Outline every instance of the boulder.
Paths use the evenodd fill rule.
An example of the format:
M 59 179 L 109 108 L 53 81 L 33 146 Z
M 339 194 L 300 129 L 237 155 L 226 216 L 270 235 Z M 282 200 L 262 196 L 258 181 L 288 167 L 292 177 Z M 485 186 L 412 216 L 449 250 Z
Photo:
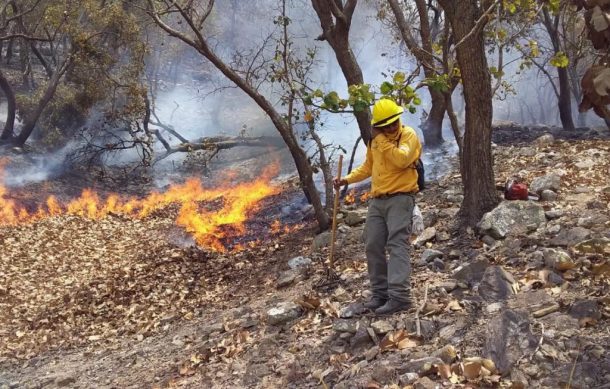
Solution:
M 292 258 L 288 261 L 288 265 L 291 269 L 295 270 L 301 268 L 305 268 L 311 265 L 312 264 L 312 260 L 310 258 L 301 256 L 297 256 L 297 257 Z
M 490 302 L 505 300 L 515 294 L 512 284 L 516 283 L 512 275 L 499 266 L 491 266 L 486 269 L 483 275 L 483 277 L 478 289 L 479 294 L 483 300 Z
M 427 249 L 425 250 L 424 250 L 421 256 L 421 260 L 424 262 L 432 262 L 434 259 L 443 257 L 443 252 L 436 250 L 431 249 Z
M 271 325 L 280 325 L 297 318 L 301 315 L 302 311 L 300 306 L 292 302 L 283 302 L 272 308 L 267 311 L 267 323 Z
M 455 269 L 453 276 L 458 282 L 462 282 L 466 284 L 471 285 L 481 280 L 485 271 L 490 265 L 489 261 L 485 258 L 479 258 L 470 263 L 461 266 Z
M 564 246 L 568 247 L 576 245 L 590 238 L 591 236 L 591 231 L 585 228 L 581 227 L 574 227 L 570 229 L 565 229 L 561 230 L 559 234 L 549 241 L 550 244 L 554 246 Z
M 546 190 L 549 190 L 554 192 L 558 192 L 560 188 L 561 184 L 561 177 L 556 174 L 549 174 L 544 176 L 535 178 L 531 183 L 530 188 L 531 192 L 539 194 Z
M 530 330 L 531 324 L 526 313 L 519 312 L 511 310 L 506 310 L 493 318 L 488 324 L 485 343 L 483 349 L 483 356 L 492 360 L 500 374 L 504 375 L 509 373 L 515 363 L 523 356 L 527 354 L 531 354 L 537 345 L 537 340 Z
M 529 201 L 504 201 L 493 210 L 485 214 L 477 226 L 481 234 L 487 234 L 497 239 L 502 239 L 511 233 L 535 230 L 546 221 L 544 210 L 539 204 Z
M 346 217 L 345 218 L 345 223 L 349 226 L 355 226 L 364 223 L 366 219 L 367 213 L 367 209 L 356 209 L 358 210 L 348 212 Z

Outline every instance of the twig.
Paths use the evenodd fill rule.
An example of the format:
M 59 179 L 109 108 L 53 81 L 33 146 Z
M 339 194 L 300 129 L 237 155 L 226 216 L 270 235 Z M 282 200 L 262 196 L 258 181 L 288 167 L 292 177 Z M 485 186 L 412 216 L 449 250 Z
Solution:
M 531 354 L 529 359 L 531 361 L 540 348 L 543 342 L 544 338 L 544 330 L 545 328 L 543 323 L 541 322 L 537 322 L 537 324 L 539 324 L 541 328 L 541 335 L 538 343 L 532 354 Z
M 570 373 L 567 385 L 566 384 L 566 389 L 570 389 L 576 367 L 577 362 L 580 355 L 580 349 L 577 349 L 578 353 L 576 357 Z
M 329 275 L 332 275 L 334 272 L 334 257 L 335 245 L 337 222 L 337 215 L 339 204 L 340 191 L 336 188 L 334 202 L 333 215 L 331 235 L 331 243 L 329 257 Z M 337 179 L 341 179 L 342 170 L 343 154 L 339 155 L 338 168 L 338 172 Z
M 429 284 L 426 284 L 423 301 L 421 305 L 417 310 L 415 314 L 416 324 L 416 333 L 417 337 L 421 337 L 421 328 L 419 316 L 421 310 L 422 311 L 423 310 L 427 301 Z

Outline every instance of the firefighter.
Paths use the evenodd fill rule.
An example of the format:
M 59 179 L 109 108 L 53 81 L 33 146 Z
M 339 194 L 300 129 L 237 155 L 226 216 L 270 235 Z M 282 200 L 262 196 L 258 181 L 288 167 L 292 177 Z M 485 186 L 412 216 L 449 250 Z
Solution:
M 410 292 L 410 275 L 409 238 L 412 216 L 415 203 L 415 195 L 418 191 L 418 175 L 414 165 L 421 155 L 421 144 L 414 130 L 401 124 L 400 116 L 403 112 L 403 108 L 390 99 L 381 99 L 374 104 L 373 111 L 371 138 L 364 163 L 344 178 L 335 178 L 334 185 L 337 189 L 344 185 L 355 183 L 371 177 L 371 194 L 364 232 L 365 247 L 372 298 L 363 306 L 379 315 L 387 315 L 406 310 L 411 307 Z

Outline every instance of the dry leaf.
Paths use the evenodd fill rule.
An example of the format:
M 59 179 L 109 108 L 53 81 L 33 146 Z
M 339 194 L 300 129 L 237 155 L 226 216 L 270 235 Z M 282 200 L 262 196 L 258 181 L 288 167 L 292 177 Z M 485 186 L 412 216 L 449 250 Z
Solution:
M 446 364 L 441 364 L 436 367 L 439 375 L 440 376 L 444 379 L 449 379 L 452 375 L 451 366 Z
M 466 362 L 462 364 L 463 374 L 466 378 L 472 380 L 478 378 L 480 374 L 482 365 L 480 362 Z
M 454 311 L 463 311 L 463 308 L 458 300 L 453 300 L 449 302 L 447 306 L 447 310 Z

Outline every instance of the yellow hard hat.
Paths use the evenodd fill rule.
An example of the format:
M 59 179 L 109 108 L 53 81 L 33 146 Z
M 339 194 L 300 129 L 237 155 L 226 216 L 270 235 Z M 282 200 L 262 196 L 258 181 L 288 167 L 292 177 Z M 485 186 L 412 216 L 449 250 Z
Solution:
M 403 113 L 404 109 L 393 101 L 389 99 L 380 99 L 374 104 L 373 109 L 372 115 L 373 117 L 371 123 L 373 127 L 382 127 L 390 124 L 398 120 L 399 120 L 401 114 Z

